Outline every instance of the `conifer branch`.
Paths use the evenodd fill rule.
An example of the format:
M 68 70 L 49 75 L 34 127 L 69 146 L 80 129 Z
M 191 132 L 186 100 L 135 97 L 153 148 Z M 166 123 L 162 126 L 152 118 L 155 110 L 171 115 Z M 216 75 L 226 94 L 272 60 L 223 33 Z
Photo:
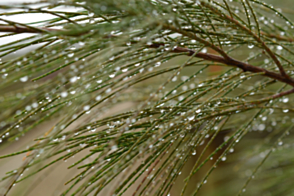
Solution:
M 172 52 L 179 53 L 187 53 L 188 57 L 194 55 L 195 57 L 210 61 L 221 63 L 230 66 L 237 67 L 241 69 L 245 72 L 259 73 L 263 73 L 264 76 L 271 78 L 290 85 L 294 87 L 294 80 L 291 78 L 286 77 L 282 75 L 253 65 L 239 61 L 227 55 L 224 57 L 208 53 L 199 52 L 195 55 L 196 51 L 186 48 L 180 47 L 176 47 L 172 49 Z M 161 46 L 165 46 L 161 43 L 154 43 L 149 46 L 149 47 L 156 48 Z M 182 31 L 177 31 L 180 32 L 184 32 Z M 216 47 L 212 48 L 215 49 L 215 48 Z
M 280 62 L 276 56 L 265 43 L 265 42 L 262 41 L 260 37 L 255 34 L 252 30 L 241 24 L 241 23 L 230 16 L 222 13 L 218 10 L 210 5 L 210 4 L 203 2 L 201 2 L 202 5 L 208 8 L 215 13 L 219 15 L 219 17 L 221 17 L 228 21 L 233 23 L 250 35 L 259 43 L 273 60 L 276 64 L 282 76 L 283 76 L 286 78 L 290 78 L 290 77 L 285 71 L 283 67 Z

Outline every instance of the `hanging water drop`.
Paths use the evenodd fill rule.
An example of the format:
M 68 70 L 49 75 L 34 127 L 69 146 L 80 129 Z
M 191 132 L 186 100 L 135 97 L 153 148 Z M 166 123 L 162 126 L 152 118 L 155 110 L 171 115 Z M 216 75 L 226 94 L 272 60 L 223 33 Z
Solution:
M 68 93 L 65 91 L 60 94 L 62 96 L 60 97 L 64 97 L 63 98 L 68 96 Z
M 22 82 L 26 82 L 28 80 L 28 76 L 23 76 L 25 77 L 21 77 L 20 80 Z

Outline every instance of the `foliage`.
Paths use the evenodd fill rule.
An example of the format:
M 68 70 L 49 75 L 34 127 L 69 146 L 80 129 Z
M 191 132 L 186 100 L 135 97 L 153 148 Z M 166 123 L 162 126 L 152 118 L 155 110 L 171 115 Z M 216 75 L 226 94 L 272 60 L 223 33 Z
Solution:
M 8 148 L 37 127 L 41 135 L 25 149 L 0 156 L 3 161 L 21 153 L 24 159 L 19 167 L 9 172 L 2 179 L 2 190 L 4 195 L 27 179 L 33 178 L 40 179 L 40 174 L 47 172 L 57 164 L 77 156 L 81 157 L 67 167 L 72 171 L 60 195 L 170 195 L 231 195 L 235 194 L 262 195 L 289 195 L 294 191 L 291 185 L 293 157 L 291 152 L 292 146 L 293 102 L 294 72 L 293 68 L 294 56 L 293 50 L 294 26 L 291 20 L 292 15 L 258 0 L 139 0 L 46 1 L 0 6 L 4 11 L 0 14 L 2 38 L 26 33 L 24 37 L 0 46 L 2 62 L 0 66 L 1 76 L 0 93 L 0 130 L 2 146 Z M 25 23 L 15 22 L 8 17 L 33 13 L 52 15 L 51 19 Z M 205 189 L 214 173 L 213 179 L 218 182 L 214 191 Z M 51 123 L 51 129 L 43 131 L 41 127 L 46 120 Z M 28 48 L 34 48 L 22 55 L 13 55 L 18 52 Z M 30 195 L 30 187 L 25 194 Z M 255 185 L 249 184 L 254 179 Z

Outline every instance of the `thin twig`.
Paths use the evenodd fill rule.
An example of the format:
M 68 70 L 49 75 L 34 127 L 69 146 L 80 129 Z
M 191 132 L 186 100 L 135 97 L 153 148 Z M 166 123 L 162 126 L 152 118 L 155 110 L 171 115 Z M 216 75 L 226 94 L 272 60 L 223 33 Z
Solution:
M 62 30 L 57 29 L 45 28 L 41 28 L 38 30 L 39 29 L 28 28 L 23 26 L 13 25 L 1 25 L 0 28 L 0 32 L 4 32 L 21 33 L 41 33 L 54 32 L 58 32 Z

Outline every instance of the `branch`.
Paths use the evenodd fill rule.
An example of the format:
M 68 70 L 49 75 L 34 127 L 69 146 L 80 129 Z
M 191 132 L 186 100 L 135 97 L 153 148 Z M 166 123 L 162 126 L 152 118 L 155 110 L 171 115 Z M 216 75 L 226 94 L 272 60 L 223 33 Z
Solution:
M 44 28 L 38 28 L 40 29 L 35 28 L 31 28 L 15 25 L 0 25 L 0 32 L 4 32 L 17 33 L 43 33 L 54 32 L 58 32 L 62 31 L 60 29 Z
M 208 53 L 198 52 L 197 54 L 194 50 L 186 48 L 180 47 L 174 47 L 171 52 L 180 53 L 187 53 L 188 57 L 194 55 L 195 57 L 210 61 L 216 62 L 239 68 L 246 72 L 246 71 L 254 73 L 263 73 L 264 76 L 271 78 L 290 85 L 294 87 L 294 80 L 291 78 L 285 77 L 280 74 L 267 70 L 263 68 L 257 67 L 250 64 L 239 61 L 227 55 L 226 58 L 224 57 Z M 165 45 L 162 43 L 154 43 L 150 45 L 147 46 L 151 48 L 157 48 Z
M 221 17 L 230 22 L 231 22 L 242 29 L 242 30 L 246 32 L 254 38 L 257 42 L 261 44 L 264 49 L 273 60 L 279 69 L 281 75 L 287 78 L 290 78 L 285 71 L 282 65 L 276 56 L 269 48 L 266 44 L 266 43 L 262 41 L 260 37 L 258 37 L 255 33 L 245 26 L 240 23 L 240 22 L 229 16 L 220 12 L 219 10 L 207 3 L 203 2 L 200 4 L 208 8 L 212 11 L 217 14 Z
M 222 63 L 230 66 L 237 67 L 241 69 L 246 72 L 246 71 L 254 73 L 262 73 L 268 77 L 290 85 L 294 87 L 294 81 L 292 78 L 281 75 L 274 72 L 269 71 L 265 69 L 248 64 L 237 60 L 227 55 L 224 51 L 208 42 L 198 37 L 192 33 L 187 31 L 181 30 L 169 25 L 163 25 L 163 27 L 183 34 L 194 39 L 195 39 L 220 53 L 223 56 L 219 56 L 208 53 L 199 52 L 195 55 L 196 51 L 187 48 L 179 47 L 172 48 L 172 52 L 181 53 L 188 53 L 188 57 L 194 55 L 194 56 L 205 60 Z M 65 31 L 60 29 L 46 28 L 38 28 L 40 29 L 24 27 L 16 25 L 0 25 L 0 32 L 28 33 L 37 33 L 60 32 Z M 162 43 L 155 43 L 146 46 L 152 48 L 157 48 L 165 45 Z

